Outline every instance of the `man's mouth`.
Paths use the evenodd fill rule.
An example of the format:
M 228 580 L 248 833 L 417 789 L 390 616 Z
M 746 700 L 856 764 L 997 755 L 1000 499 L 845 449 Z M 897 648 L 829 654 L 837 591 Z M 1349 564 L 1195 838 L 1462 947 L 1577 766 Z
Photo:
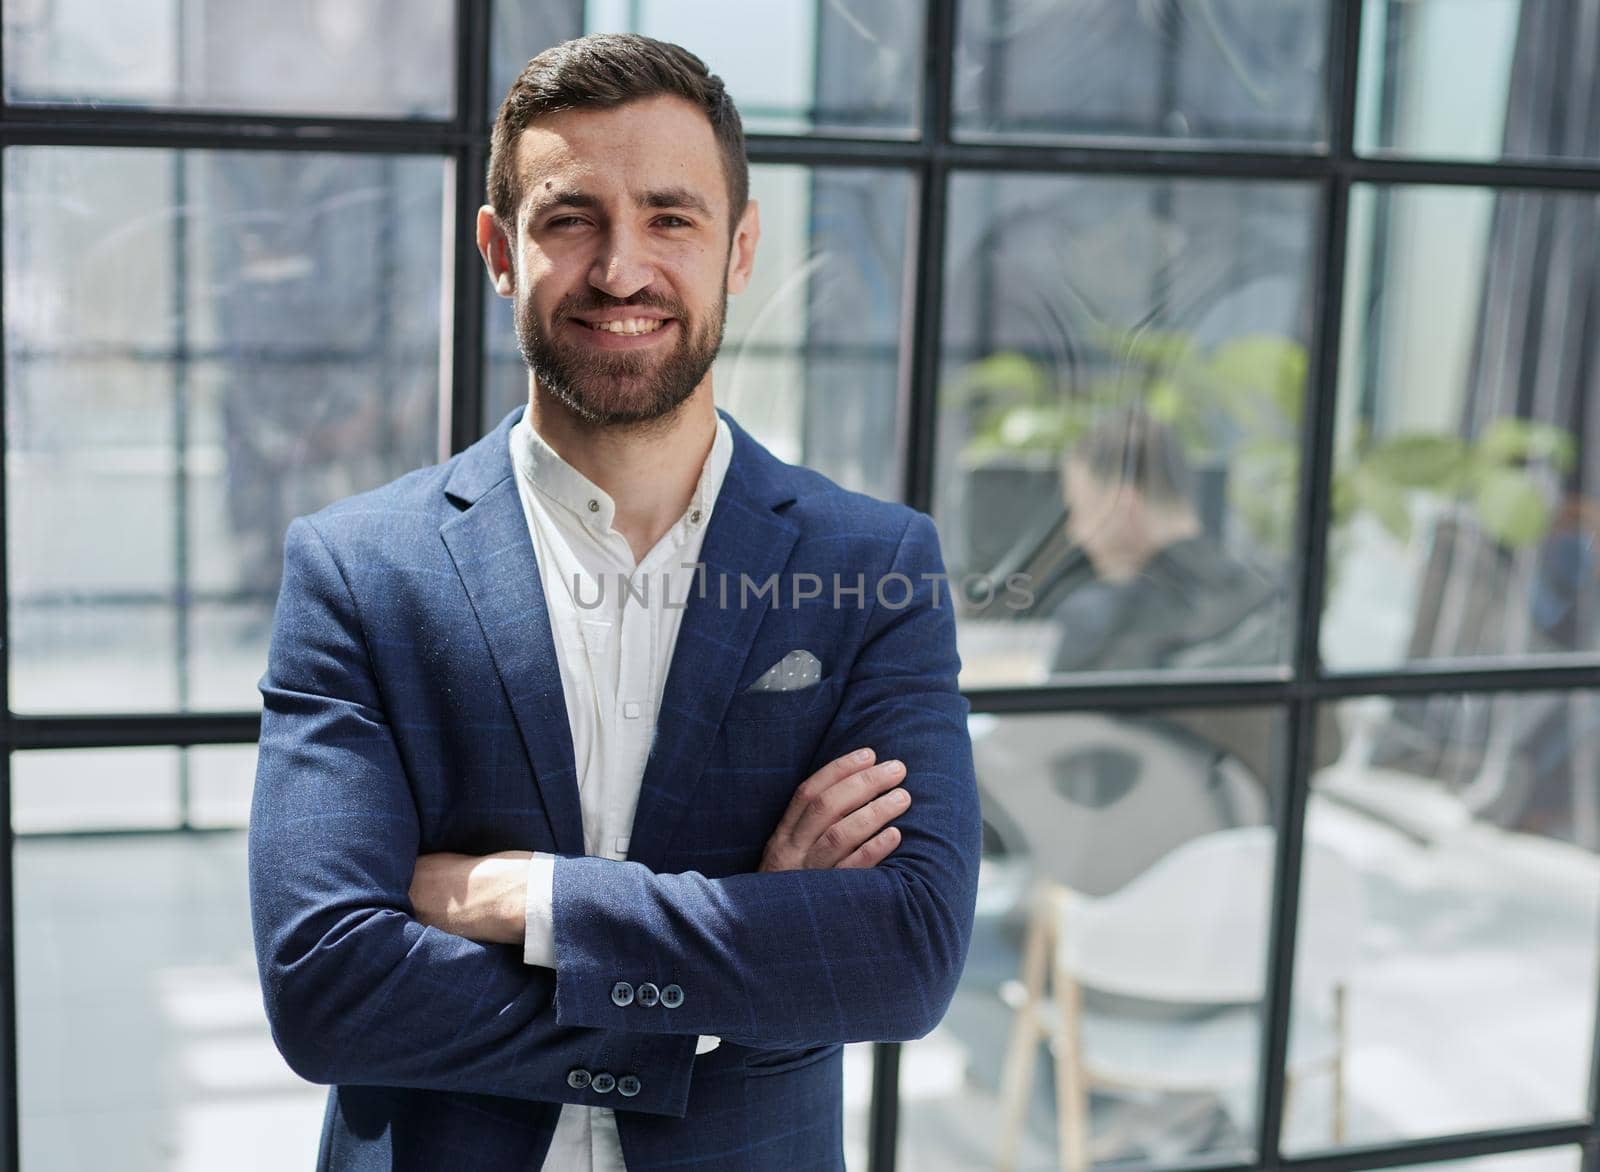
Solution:
M 663 327 L 671 319 L 641 318 L 598 322 L 584 322 L 590 329 L 610 333 L 631 336 L 652 333 Z

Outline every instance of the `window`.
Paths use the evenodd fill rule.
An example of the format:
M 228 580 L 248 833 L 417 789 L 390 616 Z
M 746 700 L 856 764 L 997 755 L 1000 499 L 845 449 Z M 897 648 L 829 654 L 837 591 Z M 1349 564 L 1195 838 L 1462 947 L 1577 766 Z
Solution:
M 287 1071 L 261 1020 L 242 881 L 261 675 L 288 519 L 459 450 L 528 398 L 507 306 L 487 287 L 472 234 L 498 101 L 532 54 L 583 32 L 634 30 L 685 44 L 726 80 L 743 114 L 764 230 L 752 290 L 734 300 L 714 376 L 717 402 L 781 457 L 934 516 L 950 574 L 986 829 L 977 920 L 965 976 L 946 1021 L 918 1043 L 852 1047 L 846 1065 L 848 1163 L 855 1169 L 1274 1166 L 1303 1156 L 1324 1172 L 1464 1163 L 1512 1172 L 1567 1172 L 1600 1144 L 1595 1067 L 1600 819 L 1596 658 L 1600 650 L 1600 349 L 1600 19 L 1593 4 L 1491 0 L 865 0 L 495 3 L 2 0 L 4 461 L 0 742 L 9 791 L 11 902 L 0 900 L 17 1076 L 0 1097 L 0 1169 L 289 1165 L 314 1151 L 325 1096 Z

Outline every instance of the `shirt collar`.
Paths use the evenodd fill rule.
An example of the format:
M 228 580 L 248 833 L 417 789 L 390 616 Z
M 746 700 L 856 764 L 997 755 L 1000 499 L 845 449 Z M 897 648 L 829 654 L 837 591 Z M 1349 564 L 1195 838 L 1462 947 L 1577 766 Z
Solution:
M 546 497 L 570 512 L 583 525 L 601 537 L 611 530 L 616 505 L 612 497 L 557 453 L 532 426 L 525 411 L 511 431 L 512 458 L 518 473 Z M 718 412 L 714 439 L 689 503 L 679 524 L 703 528 L 709 518 L 732 458 L 733 441 L 727 421 Z

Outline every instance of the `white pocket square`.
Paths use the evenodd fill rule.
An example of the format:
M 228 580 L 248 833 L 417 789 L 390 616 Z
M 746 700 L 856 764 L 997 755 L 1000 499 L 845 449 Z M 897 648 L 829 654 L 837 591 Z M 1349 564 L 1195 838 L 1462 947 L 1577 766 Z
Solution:
M 793 691 L 816 685 L 821 679 L 821 661 L 808 650 L 796 649 L 774 664 L 746 689 L 747 693 L 774 691 Z

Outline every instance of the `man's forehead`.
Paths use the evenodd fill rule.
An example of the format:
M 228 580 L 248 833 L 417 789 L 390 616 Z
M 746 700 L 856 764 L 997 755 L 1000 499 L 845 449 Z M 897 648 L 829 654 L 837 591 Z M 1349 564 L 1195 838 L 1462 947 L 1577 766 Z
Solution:
M 650 193 L 668 189 L 684 189 L 695 192 L 716 211 L 726 203 L 725 179 L 719 146 L 706 115 L 684 100 L 667 95 L 606 108 L 563 111 L 536 119 L 519 135 L 516 146 L 516 163 L 526 206 L 555 193 L 582 191 L 602 200 L 644 201 Z

